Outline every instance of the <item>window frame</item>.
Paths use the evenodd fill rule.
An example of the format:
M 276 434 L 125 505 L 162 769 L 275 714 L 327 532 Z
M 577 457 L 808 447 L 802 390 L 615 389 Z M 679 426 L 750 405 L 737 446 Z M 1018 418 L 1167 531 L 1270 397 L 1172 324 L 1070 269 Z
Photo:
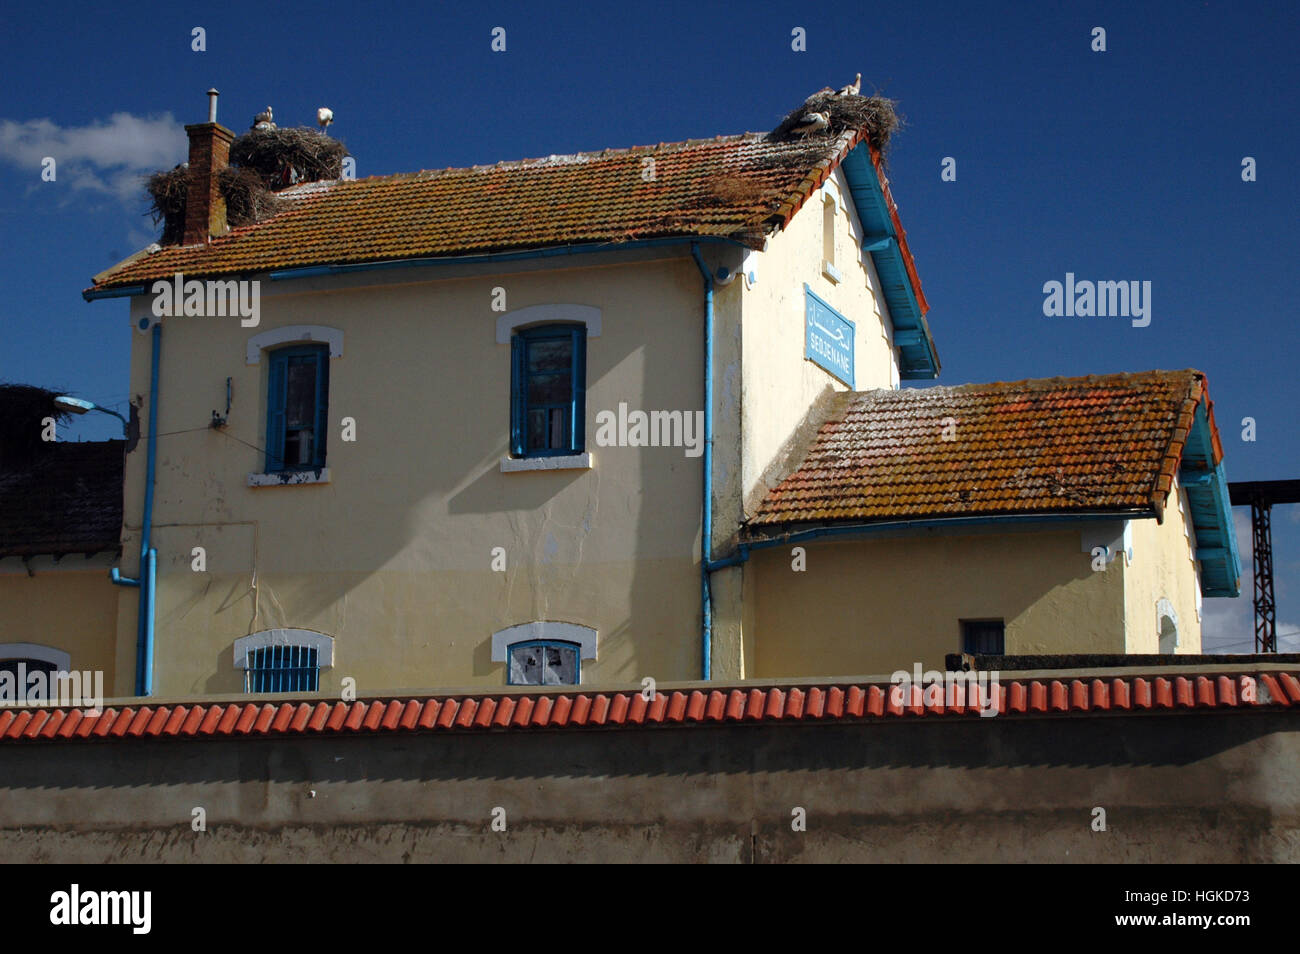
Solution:
M 278 647 L 293 647 L 312 650 L 316 653 L 317 689 L 313 692 L 320 692 L 325 670 L 333 668 L 335 657 L 335 637 L 313 630 L 294 628 L 275 628 L 258 631 L 238 638 L 233 643 L 233 667 L 240 674 L 242 691 L 249 692 L 250 679 L 247 672 L 251 653 L 257 650 Z M 277 690 L 275 691 L 307 693 L 314 690 L 296 689 Z
M 246 651 L 244 673 L 244 692 L 248 694 L 287 693 L 319 693 L 321 669 L 321 653 L 318 647 L 300 643 L 281 643 L 249 647 Z M 306 665 L 252 666 L 253 660 L 274 660 L 281 655 L 287 656 L 289 662 L 295 661 L 294 654 L 300 654 L 303 660 L 309 660 Z M 272 688 L 253 688 L 254 679 L 265 680 L 269 683 L 277 683 L 283 679 L 293 683 L 287 686 Z M 305 681 L 306 685 L 299 683 Z
M 1004 618 L 977 618 L 973 619 L 959 619 L 961 642 L 961 653 L 971 655 L 1006 655 L 1006 626 Z M 994 624 L 1000 627 L 1002 648 L 1001 652 L 993 653 L 982 652 L 969 648 L 967 643 L 968 627 L 987 626 Z
M 507 685 L 540 688 L 544 689 L 550 686 L 576 686 L 581 684 L 582 645 L 574 641 L 550 638 L 527 639 L 508 644 L 506 648 L 506 665 Z M 529 647 L 557 648 L 574 652 L 574 681 L 570 683 L 517 683 L 512 680 L 512 656 L 516 650 L 531 648 Z
M 587 325 L 575 322 L 560 322 L 515 329 L 511 337 L 511 390 L 510 397 L 511 419 L 510 454 L 512 458 L 521 459 L 574 456 L 585 453 L 586 409 L 585 405 Z M 560 447 L 531 449 L 527 448 L 527 423 L 530 407 L 527 397 L 527 385 L 530 375 L 527 369 L 528 347 L 531 342 L 566 339 L 571 342 L 572 358 L 570 365 L 570 398 L 568 402 L 567 439 Z
M 42 644 L 19 642 L 10 643 L 0 643 L 0 661 L 26 661 L 33 660 L 55 666 L 55 671 L 71 672 L 71 655 L 66 651 Z
M 330 347 L 329 343 L 299 343 L 267 350 L 268 367 L 265 474 L 295 473 L 324 470 L 327 458 L 328 408 Z M 287 464 L 284 459 L 287 432 L 286 411 L 289 360 L 298 357 L 313 357 L 316 365 L 315 407 L 312 458 L 308 464 Z

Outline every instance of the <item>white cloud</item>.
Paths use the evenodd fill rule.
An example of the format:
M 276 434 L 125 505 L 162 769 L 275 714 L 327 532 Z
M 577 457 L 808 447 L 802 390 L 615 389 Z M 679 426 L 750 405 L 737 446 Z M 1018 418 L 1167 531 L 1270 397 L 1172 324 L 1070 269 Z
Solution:
M 56 162 L 57 182 L 66 182 L 75 190 L 89 190 L 116 196 L 124 200 L 140 199 L 143 175 L 173 166 L 187 157 L 187 140 L 182 126 L 168 113 L 161 116 L 139 117 L 120 111 L 108 119 L 77 127 L 63 127 L 46 118 L 23 121 L 0 120 L 0 158 L 31 171 L 38 179 L 44 157 L 53 157 Z

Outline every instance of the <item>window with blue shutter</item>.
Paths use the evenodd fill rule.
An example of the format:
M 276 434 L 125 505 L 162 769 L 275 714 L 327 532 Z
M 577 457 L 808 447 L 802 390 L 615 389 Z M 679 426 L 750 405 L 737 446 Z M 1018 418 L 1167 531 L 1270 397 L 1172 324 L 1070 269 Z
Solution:
M 316 648 L 293 645 L 274 645 L 248 650 L 245 672 L 245 691 L 250 693 L 271 692 L 316 692 L 319 686 L 318 652 Z
M 513 457 L 542 457 L 580 454 L 585 450 L 585 363 L 586 329 L 584 325 L 549 325 L 519 330 L 512 338 L 511 451 Z
M 319 469 L 325 467 L 327 421 L 329 352 L 328 345 L 296 345 L 269 352 L 269 377 L 266 472 L 270 473 Z

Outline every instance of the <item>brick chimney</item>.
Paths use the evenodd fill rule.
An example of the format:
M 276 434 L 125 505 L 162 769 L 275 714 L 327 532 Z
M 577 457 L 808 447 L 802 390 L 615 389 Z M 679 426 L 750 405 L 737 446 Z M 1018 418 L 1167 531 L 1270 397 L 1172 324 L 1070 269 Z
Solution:
M 189 141 L 189 155 L 188 166 L 191 178 L 186 200 L 185 220 L 182 245 L 204 244 L 227 231 L 226 204 L 219 188 L 218 177 L 228 164 L 230 144 L 235 137 L 233 132 L 216 122 L 217 89 L 209 89 L 209 122 L 185 126 Z

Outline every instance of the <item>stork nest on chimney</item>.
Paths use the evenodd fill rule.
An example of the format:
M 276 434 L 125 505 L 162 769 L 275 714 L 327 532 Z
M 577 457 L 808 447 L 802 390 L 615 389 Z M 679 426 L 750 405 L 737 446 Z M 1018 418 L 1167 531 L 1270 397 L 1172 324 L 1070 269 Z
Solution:
M 218 186 L 226 203 L 227 224 L 233 228 L 262 221 L 279 211 L 279 201 L 276 195 L 265 186 L 260 175 L 252 170 L 229 165 L 218 174 Z M 146 180 L 146 190 L 151 199 L 150 213 L 155 226 L 162 222 L 163 228 L 159 243 L 164 246 L 181 243 L 183 237 L 187 196 L 190 183 L 190 173 L 187 165 L 181 164 L 171 170 L 154 173 Z
M 188 164 L 180 164 L 170 170 L 155 172 L 146 179 L 145 188 L 151 200 L 150 214 L 154 225 L 163 224 L 163 230 L 159 242 L 163 245 L 179 244 L 183 236 L 186 202 L 190 179 Z
M 219 174 L 218 185 L 226 204 L 227 223 L 232 227 L 254 224 L 274 215 L 280 208 L 275 192 L 292 184 L 340 178 L 347 149 L 343 143 L 308 127 L 291 127 L 272 130 L 252 130 L 234 139 L 230 149 L 230 165 Z M 186 200 L 190 181 L 188 166 L 183 164 L 170 170 L 153 173 L 146 182 L 146 190 L 151 200 L 150 213 L 155 226 L 163 223 L 160 245 L 178 244 L 183 238 Z
M 787 114 L 782 121 L 766 138 L 772 142 L 800 141 L 801 137 L 790 131 L 806 122 L 802 118 L 811 112 L 825 113 L 830 121 L 828 127 L 805 138 L 811 143 L 817 143 L 819 150 L 826 138 L 834 137 L 850 129 L 866 129 L 872 142 L 883 155 L 892 134 L 902 125 L 903 121 L 896 111 L 896 101 L 878 96 L 839 95 L 833 91 L 826 89 L 813 94 L 801 105 Z

